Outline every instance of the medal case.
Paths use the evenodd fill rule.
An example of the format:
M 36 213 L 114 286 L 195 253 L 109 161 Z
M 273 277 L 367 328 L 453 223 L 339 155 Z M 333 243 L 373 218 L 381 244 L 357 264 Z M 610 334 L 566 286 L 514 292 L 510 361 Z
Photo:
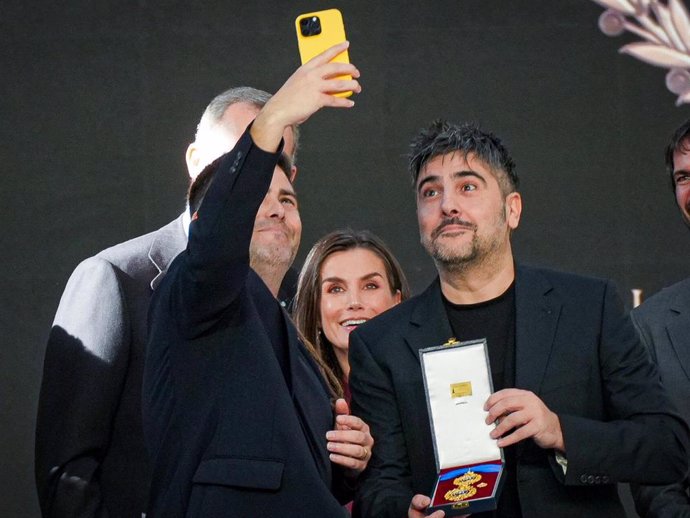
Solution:
M 444 345 L 419 350 L 438 475 L 431 496 L 432 501 L 427 513 L 442 509 L 447 517 L 495 510 L 503 481 L 504 458 L 502 450 L 489 435 L 494 426 L 485 424 L 487 413 L 482 407 L 493 391 L 486 339 L 461 342 L 452 339 Z

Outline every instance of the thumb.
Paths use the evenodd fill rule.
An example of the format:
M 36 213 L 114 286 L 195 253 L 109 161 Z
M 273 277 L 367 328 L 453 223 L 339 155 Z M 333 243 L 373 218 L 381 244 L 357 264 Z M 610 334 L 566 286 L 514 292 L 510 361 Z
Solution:
M 335 405 L 335 411 L 336 415 L 349 415 L 350 411 L 349 406 L 345 399 L 340 398 L 336 400 Z

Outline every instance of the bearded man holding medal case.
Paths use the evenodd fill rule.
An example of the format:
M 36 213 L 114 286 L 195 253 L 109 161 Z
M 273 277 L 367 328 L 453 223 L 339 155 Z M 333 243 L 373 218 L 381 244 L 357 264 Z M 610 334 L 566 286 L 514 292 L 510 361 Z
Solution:
M 460 341 L 486 338 L 494 391 L 484 402 L 486 424 L 497 423 L 490 435 L 505 452 L 504 483 L 497 510 L 472 515 L 500 517 L 625 517 L 615 486 L 619 482 L 662 484 L 680 480 L 687 470 L 688 430 L 663 391 L 656 367 L 650 361 L 610 281 L 522 265 L 513 258 L 510 235 L 519 225 L 522 205 L 514 163 L 499 138 L 472 125 L 438 121 L 419 133 L 411 145 L 409 167 L 414 185 L 421 242 L 434 261 L 439 275 L 425 292 L 397 306 L 355 330 L 350 337 L 352 411 L 368 423 L 377 444 L 355 499 L 354 516 L 366 518 L 421 518 L 430 504 L 429 494 L 438 477 L 418 350 L 444 344 L 451 336 Z M 459 439 L 474 428 L 455 429 Z M 430 514 L 435 518 L 445 515 L 441 510 Z

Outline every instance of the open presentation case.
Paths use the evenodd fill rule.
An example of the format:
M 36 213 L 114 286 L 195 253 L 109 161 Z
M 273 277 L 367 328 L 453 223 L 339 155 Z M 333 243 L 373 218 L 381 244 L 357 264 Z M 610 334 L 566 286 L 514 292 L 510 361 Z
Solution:
M 496 441 L 489 436 L 494 424 L 486 425 L 485 420 L 487 413 L 482 407 L 493 391 L 486 339 L 461 342 L 452 339 L 444 345 L 419 350 L 422 368 L 436 461 L 438 476 L 432 492 L 429 513 L 441 509 L 449 517 L 492 510 L 496 508 L 503 481 L 504 456 Z

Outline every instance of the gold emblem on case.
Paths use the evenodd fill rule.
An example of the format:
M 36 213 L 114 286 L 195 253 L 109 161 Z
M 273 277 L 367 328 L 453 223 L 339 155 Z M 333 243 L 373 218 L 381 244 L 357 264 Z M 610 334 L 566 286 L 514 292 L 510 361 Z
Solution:
M 471 381 L 460 382 L 451 384 L 450 387 L 451 398 L 457 398 L 471 396 L 472 394 L 472 385 Z

